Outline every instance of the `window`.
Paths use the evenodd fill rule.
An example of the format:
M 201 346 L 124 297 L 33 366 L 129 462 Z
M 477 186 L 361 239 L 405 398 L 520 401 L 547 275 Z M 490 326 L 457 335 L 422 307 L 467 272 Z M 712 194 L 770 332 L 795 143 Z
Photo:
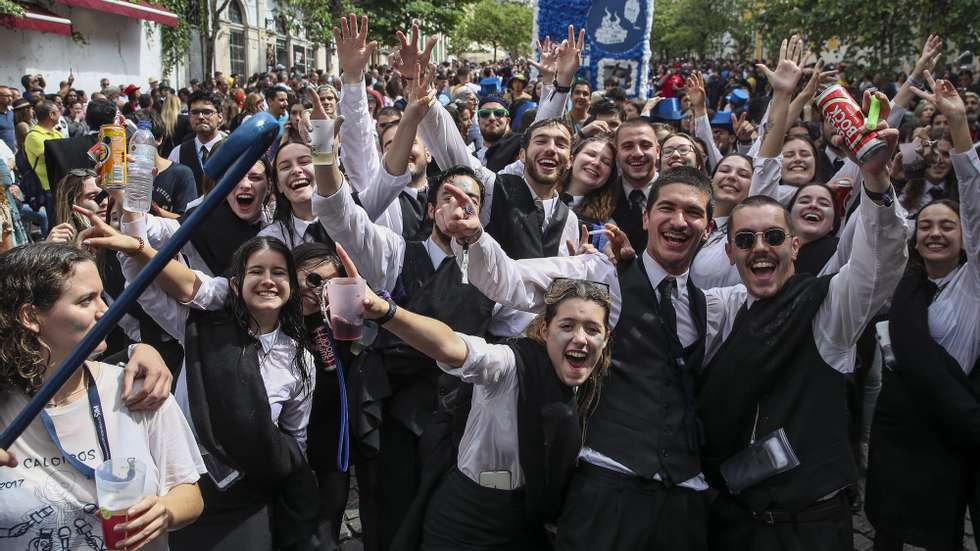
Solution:
M 283 36 L 276 39 L 275 55 L 276 63 L 288 69 L 290 65 L 288 56 L 287 41 Z
M 305 72 L 307 60 L 305 54 L 305 49 L 303 46 L 293 44 L 293 66 L 298 67 L 301 71 Z
M 245 32 L 242 30 L 233 30 L 230 31 L 229 39 L 230 53 L 230 69 L 232 74 L 243 75 L 247 74 L 246 65 L 246 45 Z
M 244 25 L 245 21 L 242 7 L 240 3 L 236 1 L 231 1 L 228 6 L 228 20 L 232 23 L 240 24 Z

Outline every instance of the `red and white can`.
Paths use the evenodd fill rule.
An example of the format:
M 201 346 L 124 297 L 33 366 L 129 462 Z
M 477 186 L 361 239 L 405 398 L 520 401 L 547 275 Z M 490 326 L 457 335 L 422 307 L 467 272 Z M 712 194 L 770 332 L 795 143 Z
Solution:
M 865 119 L 859 105 L 843 86 L 836 84 L 826 88 L 816 99 L 817 106 L 821 111 L 824 119 L 830 121 L 837 133 L 843 137 L 846 147 L 855 154 L 859 163 L 863 164 L 874 158 L 885 149 L 886 143 L 878 137 L 878 131 L 862 132 L 865 125 Z

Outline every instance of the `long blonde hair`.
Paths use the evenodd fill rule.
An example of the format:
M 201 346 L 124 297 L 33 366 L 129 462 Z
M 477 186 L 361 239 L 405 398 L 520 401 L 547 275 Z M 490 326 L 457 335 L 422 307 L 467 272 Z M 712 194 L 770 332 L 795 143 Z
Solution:
M 174 94 L 170 94 L 165 99 L 161 108 L 160 115 L 164 128 L 164 133 L 166 137 L 174 137 L 175 127 L 181 107 L 181 103 L 178 97 Z
M 55 224 L 68 223 L 72 225 L 77 233 L 89 227 L 88 219 L 75 212 L 72 207 L 79 199 L 86 179 L 96 177 L 95 172 L 83 169 L 74 169 L 67 174 L 58 182 L 54 196 Z

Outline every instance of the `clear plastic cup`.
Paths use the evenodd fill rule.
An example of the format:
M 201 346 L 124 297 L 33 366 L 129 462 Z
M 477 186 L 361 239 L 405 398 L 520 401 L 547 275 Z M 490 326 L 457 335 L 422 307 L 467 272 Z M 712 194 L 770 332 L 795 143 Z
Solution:
M 107 549 L 122 549 L 122 542 L 130 536 L 125 531 L 117 533 L 114 529 L 118 524 L 130 521 L 127 510 L 141 501 L 144 496 L 144 487 L 146 467 L 141 461 L 135 458 L 108 460 L 95 469 L 95 481 L 104 541 Z
M 364 309 L 363 302 L 365 295 L 365 280 L 361 278 L 336 277 L 329 280 L 327 287 L 331 327 L 336 340 L 355 341 L 361 338 L 363 331 L 363 319 Z

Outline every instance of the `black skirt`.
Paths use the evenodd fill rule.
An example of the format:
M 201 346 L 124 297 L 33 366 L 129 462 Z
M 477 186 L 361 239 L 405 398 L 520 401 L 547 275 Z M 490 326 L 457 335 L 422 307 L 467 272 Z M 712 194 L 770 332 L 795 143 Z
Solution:
M 458 468 L 453 468 L 443 479 L 429 502 L 424 521 L 422 551 L 525 551 L 550 549 L 542 526 L 531 526 L 526 520 L 524 504 L 524 493 L 522 489 L 508 491 L 483 487 L 466 477 Z

